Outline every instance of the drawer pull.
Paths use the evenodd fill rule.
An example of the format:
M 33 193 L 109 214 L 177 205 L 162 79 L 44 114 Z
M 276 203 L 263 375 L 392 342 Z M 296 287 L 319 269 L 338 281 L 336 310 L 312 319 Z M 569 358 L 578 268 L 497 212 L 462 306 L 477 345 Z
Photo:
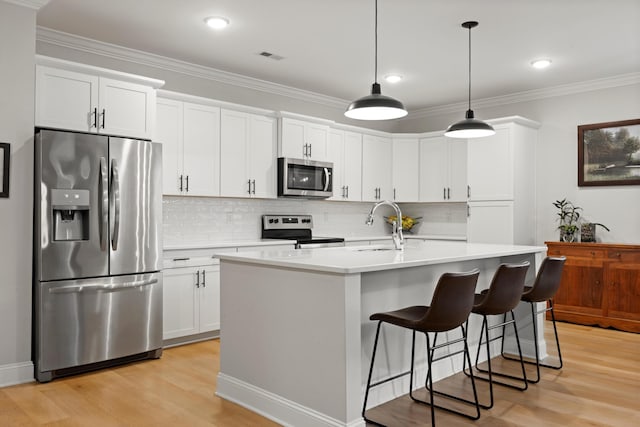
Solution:
M 191 259 L 188 257 L 184 257 L 182 258 L 173 258 L 173 261 L 187 261 Z

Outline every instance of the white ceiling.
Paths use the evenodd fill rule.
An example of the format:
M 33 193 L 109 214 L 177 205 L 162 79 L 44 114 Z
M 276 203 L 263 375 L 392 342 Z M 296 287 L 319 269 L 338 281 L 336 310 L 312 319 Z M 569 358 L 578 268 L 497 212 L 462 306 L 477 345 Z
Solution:
M 472 99 L 487 98 L 640 72 L 640 0 L 379 0 L 379 78 L 383 94 L 398 98 L 411 111 L 465 101 L 467 96 L 468 31 L 460 26 L 463 21 L 476 20 L 481 24 L 472 31 Z M 374 73 L 374 0 L 52 0 L 38 12 L 37 22 L 39 26 L 126 47 L 346 100 L 353 100 L 369 93 Z M 232 22 L 225 31 L 214 31 L 204 25 L 204 17 L 221 14 Z M 552 67 L 542 71 L 533 69 L 529 62 L 540 57 L 552 58 Z M 382 76 L 395 72 L 405 76 L 402 82 L 395 84 L 383 82 Z M 263 50 L 285 57 L 279 61 L 258 56 Z

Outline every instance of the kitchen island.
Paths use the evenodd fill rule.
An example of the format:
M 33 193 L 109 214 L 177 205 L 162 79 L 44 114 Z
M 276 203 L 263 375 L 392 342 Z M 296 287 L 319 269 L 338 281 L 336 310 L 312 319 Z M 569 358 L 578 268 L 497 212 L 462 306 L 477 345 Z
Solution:
M 221 254 L 221 351 L 217 390 L 219 396 L 242 405 L 285 425 L 304 426 L 365 426 L 360 414 L 376 325 L 368 319 L 371 313 L 396 309 L 411 305 L 429 305 L 438 277 L 443 273 L 481 269 L 477 291 L 488 288 L 493 273 L 500 263 L 530 261 L 527 283 L 531 283 L 546 251 L 546 247 L 480 244 L 440 241 L 408 242 L 403 252 L 392 250 L 390 246 L 374 246 Z M 410 334 L 398 328 L 383 328 L 373 381 L 408 370 L 410 358 Z M 404 376 L 372 390 L 369 396 L 370 407 L 408 393 L 408 377 Z M 436 363 L 434 367 L 434 381 L 461 371 L 463 360 L 459 357 Z M 469 333 L 471 352 L 477 347 L 481 318 L 471 315 Z M 416 384 L 424 384 L 426 357 L 423 351 L 416 354 Z M 530 334 L 524 337 L 524 348 L 534 348 Z M 424 337 L 419 337 L 417 348 L 424 348 Z M 546 347 L 540 342 L 543 355 Z

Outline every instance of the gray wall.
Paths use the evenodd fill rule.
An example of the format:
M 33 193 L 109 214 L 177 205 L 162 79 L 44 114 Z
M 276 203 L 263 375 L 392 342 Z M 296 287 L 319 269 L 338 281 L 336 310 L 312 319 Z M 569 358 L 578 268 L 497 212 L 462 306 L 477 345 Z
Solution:
M 556 211 L 551 202 L 566 197 L 576 205 L 583 208 L 583 215 L 591 221 L 606 224 L 611 230 L 610 234 L 598 226 L 596 235 L 599 241 L 640 244 L 640 186 L 577 187 L 577 125 L 634 119 L 640 119 L 640 83 L 636 83 L 566 95 L 562 95 L 520 103 L 515 103 L 489 108 L 474 108 L 477 117 L 484 119 L 518 115 L 541 122 L 538 139 L 536 168 L 537 242 L 542 243 L 547 240 L 558 240 Z M 463 107 L 458 113 L 431 116 L 426 119 L 402 120 L 397 131 L 408 132 L 445 129 L 448 125 L 463 118 Z
M 35 12 L 36 11 L 0 1 L 0 142 L 11 142 L 11 159 L 10 198 L 0 200 L 0 386 L 27 380 L 33 376 L 30 345 L 31 329 L 31 267 L 33 144 L 34 109 L 33 104 L 34 92 Z

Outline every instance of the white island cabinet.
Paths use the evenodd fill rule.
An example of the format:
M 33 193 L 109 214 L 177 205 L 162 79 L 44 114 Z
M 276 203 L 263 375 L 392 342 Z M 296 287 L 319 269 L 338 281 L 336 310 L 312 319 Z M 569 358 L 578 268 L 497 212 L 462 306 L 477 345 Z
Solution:
M 217 380 L 217 395 L 251 409 L 283 425 L 365 427 L 361 411 L 376 325 L 368 319 L 371 314 L 430 302 L 438 278 L 445 272 L 467 271 L 477 267 L 481 271 L 477 290 L 486 289 L 499 263 L 529 261 L 528 283 L 532 281 L 547 247 L 480 244 L 438 241 L 408 241 L 404 251 L 382 250 L 374 246 L 221 254 L 221 331 L 220 368 Z M 397 328 L 384 328 L 373 376 L 374 381 L 405 371 L 410 357 L 410 335 Z M 404 376 L 372 390 L 369 395 L 370 406 L 374 406 L 408 393 L 408 377 Z M 424 384 L 426 359 L 422 336 L 416 356 L 416 387 Z M 434 365 L 434 382 L 461 369 L 462 363 L 447 363 Z M 470 348 L 472 353 L 477 349 L 481 318 L 472 314 L 469 326 Z M 521 332 L 522 349 L 532 355 L 533 342 L 531 336 L 523 336 L 526 329 Z M 546 351 L 544 341 L 540 341 L 542 354 Z M 501 343 L 494 341 L 497 352 Z

